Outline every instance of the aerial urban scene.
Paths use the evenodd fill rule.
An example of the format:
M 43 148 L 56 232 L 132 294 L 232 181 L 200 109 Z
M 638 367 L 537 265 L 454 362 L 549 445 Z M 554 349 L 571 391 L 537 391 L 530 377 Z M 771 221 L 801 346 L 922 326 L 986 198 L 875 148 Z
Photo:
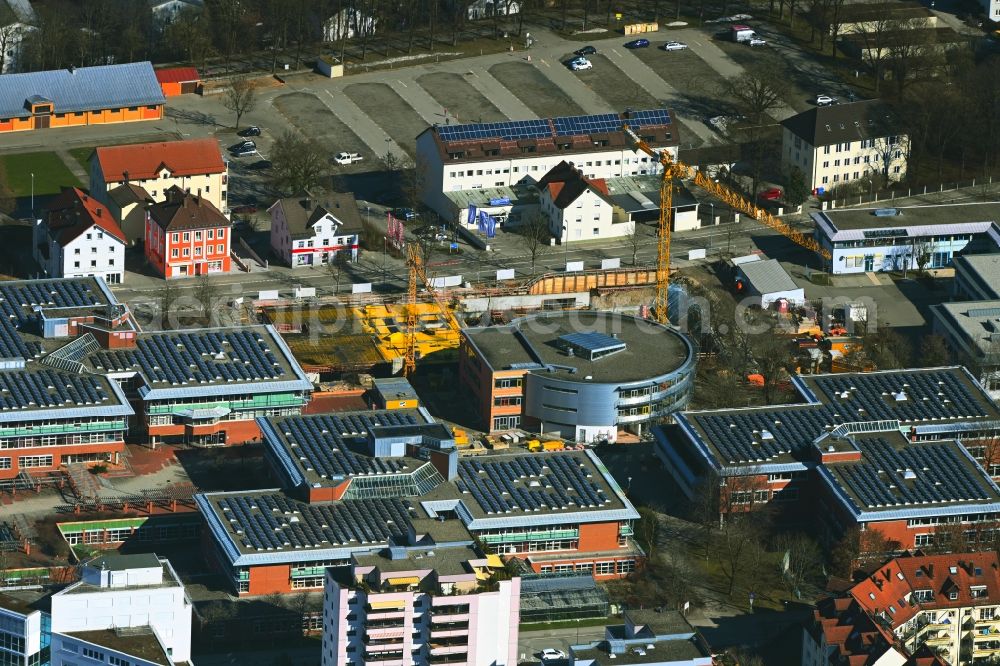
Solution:
M 0 666 L 999 666 L 1000 642 L 1000 0 L 0 0 Z

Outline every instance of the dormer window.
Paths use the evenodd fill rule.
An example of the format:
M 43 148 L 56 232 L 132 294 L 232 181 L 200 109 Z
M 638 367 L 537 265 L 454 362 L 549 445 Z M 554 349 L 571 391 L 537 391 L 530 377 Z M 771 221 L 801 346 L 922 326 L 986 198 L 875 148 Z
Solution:
M 949 592 L 948 596 L 949 600 L 953 600 L 953 601 L 958 599 L 958 592 L 957 590 L 953 590 Z

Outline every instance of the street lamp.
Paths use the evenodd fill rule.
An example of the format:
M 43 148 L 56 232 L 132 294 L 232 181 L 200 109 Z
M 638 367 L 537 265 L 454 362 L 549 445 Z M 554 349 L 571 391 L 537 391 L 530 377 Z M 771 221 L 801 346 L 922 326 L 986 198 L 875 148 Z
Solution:
M 568 253 L 569 233 L 569 229 L 568 224 L 563 224 L 563 230 L 565 234 L 564 245 L 564 258 L 566 263 L 568 263 Z
M 387 251 L 387 237 L 383 235 L 383 258 L 382 275 L 383 287 L 385 287 L 387 282 L 387 271 L 386 267 Z
M 35 211 L 34 206 L 34 174 L 32 171 L 31 176 L 31 203 L 32 219 L 35 216 L 34 211 Z

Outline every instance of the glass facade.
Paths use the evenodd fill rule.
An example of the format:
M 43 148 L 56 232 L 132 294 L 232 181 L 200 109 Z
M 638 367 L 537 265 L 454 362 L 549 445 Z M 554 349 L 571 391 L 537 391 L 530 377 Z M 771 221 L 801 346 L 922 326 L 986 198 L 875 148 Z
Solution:
M 430 463 L 423 465 L 411 474 L 402 474 L 359 476 L 353 478 L 348 489 L 342 499 L 380 499 L 419 496 L 425 494 L 440 484 L 444 482 L 443 478 Z

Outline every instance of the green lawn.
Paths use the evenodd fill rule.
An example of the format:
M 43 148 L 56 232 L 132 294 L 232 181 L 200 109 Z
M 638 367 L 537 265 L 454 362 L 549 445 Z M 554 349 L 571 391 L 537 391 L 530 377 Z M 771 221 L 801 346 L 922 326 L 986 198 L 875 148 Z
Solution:
M 32 174 L 34 174 L 34 195 L 49 195 L 59 193 L 61 187 L 67 186 L 80 187 L 81 183 L 54 152 L 37 152 L 35 153 L 12 154 L 0 156 L 0 174 L 15 197 L 26 197 L 32 193 Z
M 80 147 L 69 149 L 70 155 L 82 166 L 85 171 L 89 173 L 90 167 L 89 158 L 94 150 L 94 146 L 88 146 L 86 147 Z

